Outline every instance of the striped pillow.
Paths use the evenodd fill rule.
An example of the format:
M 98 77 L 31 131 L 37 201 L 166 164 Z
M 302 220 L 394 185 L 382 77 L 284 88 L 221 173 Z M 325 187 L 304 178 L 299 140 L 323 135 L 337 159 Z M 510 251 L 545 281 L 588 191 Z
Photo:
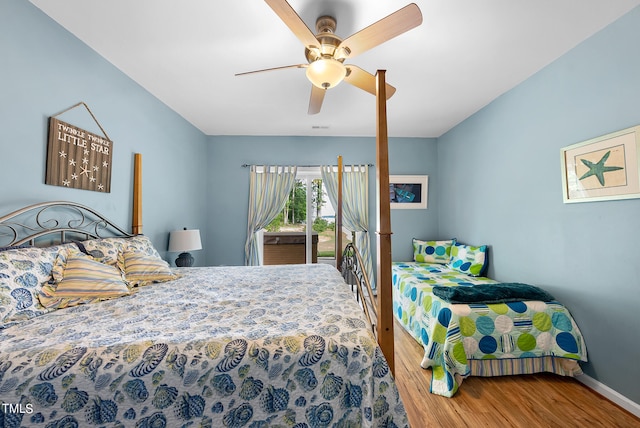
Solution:
M 101 263 L 78 251 L 73 249 L 59 254 L 53 269 L 53 276 L 55 283 L 54 297 L 94 298 L 111 298 L 129 294 L 129 289 L 124 281 L 120 270 L 116 267 Z
M 177 275 L 172 272 L 168 264 L 158 256 L 146 254 L 139 251 L 131 250 L 126 248 L 119 254 L 118 261 L 118 265 L 124 273 L 125 279 L 130 287 L 142 286 L 153 283 L 169 281 L 177 278 Z
M 55 284 L 47 284 L 40 289 L 37 297 L 41 305 L 50 310 L 60 309 L 77 305 L 98 302 L 106 299 L 107 298 L 95 297 L 56 297 L 55 292 Z

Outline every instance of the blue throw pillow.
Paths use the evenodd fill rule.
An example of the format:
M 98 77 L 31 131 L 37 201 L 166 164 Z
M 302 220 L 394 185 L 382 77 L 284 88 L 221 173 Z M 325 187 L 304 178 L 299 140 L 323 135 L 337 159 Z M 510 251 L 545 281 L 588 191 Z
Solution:
M 487 255 L 487 245 L 477 246 L 472 246 L 454 242 L 451 248 L 451 258 L 447 265 L 450 268 L 465 274 L 472 276 L 482 276 L 486 270 L 488 258 Z

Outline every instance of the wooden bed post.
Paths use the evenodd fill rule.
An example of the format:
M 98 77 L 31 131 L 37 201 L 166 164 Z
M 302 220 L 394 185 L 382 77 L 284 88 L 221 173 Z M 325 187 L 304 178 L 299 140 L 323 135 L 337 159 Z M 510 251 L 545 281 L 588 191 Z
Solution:
M 142 234 L 142 161 L 141 153 L 135 153 L 134 156 L 133 198 L 132 221 L 132 234 L 135 235 Z
M 335 252 L 336 256 L 336 268 L 340 271 L 342 271 L 342 223 L 343 184 L 343 169 L 342 156 L 338 156 L 337 188 L 337 206 L 335 231 L 336 237 L 336 248 Z
M 376 116 L 376 162 L 377 214 L 377 272 L 378 342 L 384 354 L 392 373 L 395 375 L 394 354 L 393 310 L 392 306 L 391 241 L 390 210 L 388 147 L 386 107 L 386 93 L 385 70 L 378 70 L 376 76 L 377 92 L 376 99 L 377 103 Z

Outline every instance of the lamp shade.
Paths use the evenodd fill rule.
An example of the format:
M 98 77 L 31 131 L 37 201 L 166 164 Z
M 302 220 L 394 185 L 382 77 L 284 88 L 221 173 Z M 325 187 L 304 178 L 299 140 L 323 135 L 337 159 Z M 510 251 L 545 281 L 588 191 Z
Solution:
M 202 248 L 200 233 L 198 229 L 187 230 L 186 228 L 183 230 L 178 230 L 170 232 L 168 252 L 184 252 L 203 249 Z
M 322 89 L 328 89 L 333 87 L 340 83 L 345 78 L 347 70 L 345 66 L 341 62 L 331 58 L 323 58 L 312 62 L 307 68 L 306 75 L 313 85 Z

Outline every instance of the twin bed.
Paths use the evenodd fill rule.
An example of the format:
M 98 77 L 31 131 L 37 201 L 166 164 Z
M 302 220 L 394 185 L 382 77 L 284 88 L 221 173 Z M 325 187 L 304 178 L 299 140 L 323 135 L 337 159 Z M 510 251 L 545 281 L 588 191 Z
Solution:
M 352 292 L 334 267 L 325 265 L 305 265 L 246 267 L 216 267 L 169 269 L 145 236 L 104 236 L 111 224 L 81 205 L 41 204 L 5 217 L 0 224 L 0 236 L 7 236 L 12 247 L 0 252 L 0 426 L 14 427 L 103 426 L 169 427 L 186 426 L 258 427 L 275 425 L 297 427 L 360 426 L 408 426 L 407 417 L 389 367 Z M 39 244 L 53 232 L 64 241 L 81 241 L 45 247 L 14 247 L 22 243 Z M 104 266 L 119 267 L 124 290 L 120 287 Z M 54 212 L 65 212 L 64 220 L 44 219 Z M 66 281 L 71 294 L 55 297 Z M 36 219 L 36 227 L 24 228 L 27 219 Z M 92 294 L 96 284 L 103 284 L 102 294 Z
M 485 246 L 475 247 L 459 243 L 454 240 L 424 241 L 413 239 L 414 261 L 393 264 L 393 312 L 399 323 L 426 349 L 420 366 L 432 369 L 431 393 L 452 397 L 466 376 L 496 376 L 550 372 L 567 376 L 582 374 L 578 361 L 587 361 L 586 347 L 578 326 L 566 308 L 545 291 L 527 284 L 514 283 L 504 284 L 482 276 L 487 260 Z

